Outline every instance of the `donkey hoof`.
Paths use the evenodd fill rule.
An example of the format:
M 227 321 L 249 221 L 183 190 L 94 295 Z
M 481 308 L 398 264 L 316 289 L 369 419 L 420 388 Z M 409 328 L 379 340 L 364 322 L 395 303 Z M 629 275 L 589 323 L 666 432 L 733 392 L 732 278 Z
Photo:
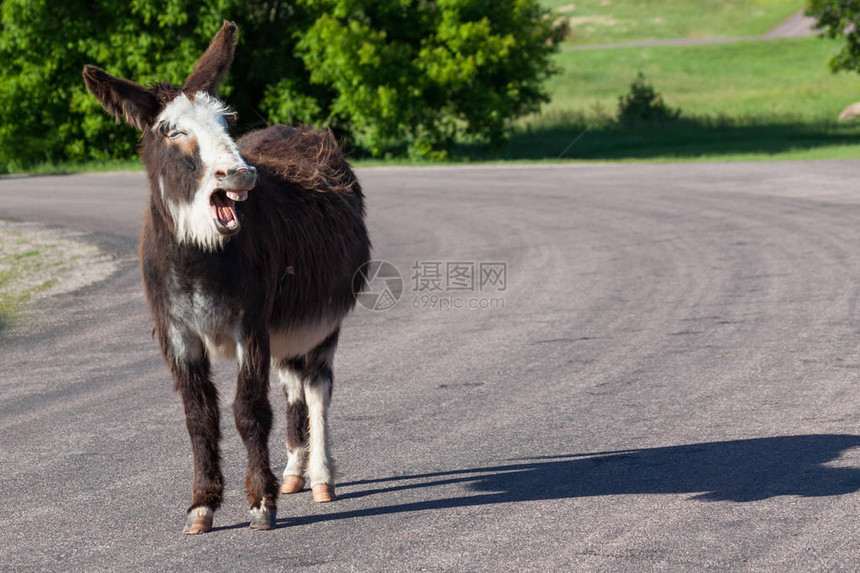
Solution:
M 258 508 L 252 508 L 250 511 L 250 530 L 257 531 L 270 530 L 275 528 L 276 514 L 276 509 L 273 507 L 262 506 Z
M 280 493 L 287 494 L 292 494 L 300 492 L 304 487 L 305 482 L 304 477 L 292 475 L 284 476 L 284 479 L 280 489 Z
M 183 534 L 190 535 L 197 535 L 211 531 L 213 522 L 213 511 L 207 507 L 198 507 L 189 511 L 183 531 Z
M 312 486 L 312 490 L 313 500 L 318 503 L 331 502 L 336 500 L 334 486 L 330 484 L 321 483 L 323 484 L 317 484 Z

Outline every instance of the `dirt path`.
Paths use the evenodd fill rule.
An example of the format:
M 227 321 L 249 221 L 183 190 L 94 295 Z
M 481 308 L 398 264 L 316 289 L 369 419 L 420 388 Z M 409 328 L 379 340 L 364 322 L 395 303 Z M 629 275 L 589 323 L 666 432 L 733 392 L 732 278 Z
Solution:
M 818 32 L 811 27 L 815 24 L 815 19 L 806 16 L 803 11 L 799 11 L 787 20 L 766 34 L 758 36 L 741 36 L 706 38 L 688 38 L 661 40 L 649 40 L 615 43 L 610 43 L 576 46 L 566 46 L 561 49 L 574 51 L 606 49 L 632 47 L 664 46 L 682 46 L 705 45 L 729 43 L 740 41 L 777 39 L 810 36 Z
M 817 21 L 814 18 L 806 16 L 803 11 L 799 11 L 787 20 L 763 36 L 763 39 L 801 37 L 813 35 L 818 33 L 813 27 Z

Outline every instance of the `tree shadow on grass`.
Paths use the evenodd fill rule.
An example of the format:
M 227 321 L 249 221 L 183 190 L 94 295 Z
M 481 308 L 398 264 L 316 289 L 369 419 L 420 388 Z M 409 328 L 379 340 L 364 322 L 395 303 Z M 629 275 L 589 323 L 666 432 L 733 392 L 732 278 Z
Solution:
M 651 160 L 659 159 L 672 160 L 694 159 L 703 156 L 754 154 L 774 155 L 790 152 L 807 152 L 829 147 L 860 144 L 860 124 L 788 122 L 747 120 L 743 122 L 706 119 L 682 119 L 661 124 L 623 125 L 610 121 L 598 125 L 576 122 L 517 130 L 503 147 L 493 149 L 465 146 L 458 148 L 457 155 L 469 160 L 551 160 L 555 159 L 612 160 L 628 159 Z
M 384 504 L 384 494 L 407 490 L 425 490 L 424 500 L 392 505 L 382 505 L 333 513 L 281 518 L 278 526 L 301 525 L 327 521 L 419 511 L 541 500 L 560 500 L 596 496 L 647 494 L 690 494 L 690 499 L 703 502 L 726 501 L 745 503 L 781 496 L 814 497 L 844 495 L 860 490 L 860 468 L 826 465 L 836 460 L 847 450 L 860 446 L 860 435 L 804 435 L 706 443 L 668 447 L 542 457 L 490 466 L 352 482 L 339 484 L 346 492 L 340 499 L 347 500 L 380 495 L 379 503 Z M 471 491 L 468 495 L 449 497 L 440 494 L 440 487 L 459 483 Z

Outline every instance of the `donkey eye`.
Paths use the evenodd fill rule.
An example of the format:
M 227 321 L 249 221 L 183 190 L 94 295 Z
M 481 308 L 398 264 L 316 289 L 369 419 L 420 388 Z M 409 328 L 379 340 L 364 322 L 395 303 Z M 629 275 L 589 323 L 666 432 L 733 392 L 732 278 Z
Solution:
M 162 136 L 167 137 L 171 139 L 177 139 L 188 134 L 186 131 L 179 129 L 167 123 L 162 123 L 159 128 L 159 132 L 160 132 Z

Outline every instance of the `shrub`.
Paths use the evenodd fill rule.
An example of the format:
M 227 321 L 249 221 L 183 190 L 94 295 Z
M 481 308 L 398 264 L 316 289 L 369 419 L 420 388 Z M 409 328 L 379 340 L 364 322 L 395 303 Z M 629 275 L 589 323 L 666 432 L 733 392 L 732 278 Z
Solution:
M 624 124 L 649 123 L 659 123 L 679 119 L 682 110 L 671 108 L 666 104 L 661 96 L 646 79 L 640 71 L 635 81 L 631 84 L 629 93 L 619 97 L 618 112 L 618 121 Z

